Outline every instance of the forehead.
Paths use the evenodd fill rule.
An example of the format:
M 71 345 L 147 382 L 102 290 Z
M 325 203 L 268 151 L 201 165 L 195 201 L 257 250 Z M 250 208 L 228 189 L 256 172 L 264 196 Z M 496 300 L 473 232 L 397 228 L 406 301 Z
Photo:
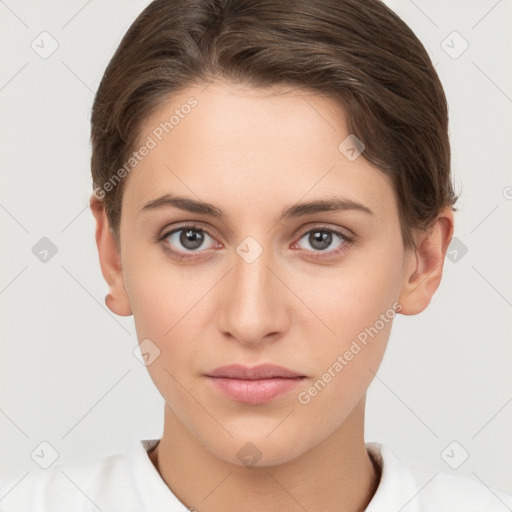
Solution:
M 211 203 L 246 211 L 248 206 L 257 213 L 304 199 L 323 197 L 337 193 L 342 197 L 367 204 L 381 217 L 396 213 L 393 189 L 389 178 L 362 157 L 348 159 L 345 150 L 352 136 L 347 129 L 344 109 L 336 102 L 312 91 L 272 88 L 256 88 L 219 82 L 195 85 L 172 96 L 144 122 L 137 147 L 149 142 L 151 148 L 130 173 L 125 189 L 123 203 L 135 212 L 151 200 L 167 192 L 206 200 Z

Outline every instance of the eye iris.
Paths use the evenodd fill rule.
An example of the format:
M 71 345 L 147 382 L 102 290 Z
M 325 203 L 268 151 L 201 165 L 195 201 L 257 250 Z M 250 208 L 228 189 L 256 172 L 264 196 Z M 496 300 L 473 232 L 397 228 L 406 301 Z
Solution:
M 312 247 L 319 250 L 327 248 L 332 242 L 332 233 L 325 231 L 312 231 L 309 236 L 309 241 Z
M 185 247 L 191 250 L 200 247 L 204 240 L 204 233 L 196 230 L 182 230 L 180 237 L 180 243 Z

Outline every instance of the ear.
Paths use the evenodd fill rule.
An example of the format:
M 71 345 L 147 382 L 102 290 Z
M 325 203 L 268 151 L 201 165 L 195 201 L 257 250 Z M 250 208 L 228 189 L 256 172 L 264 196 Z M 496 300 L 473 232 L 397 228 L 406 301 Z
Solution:
M 110 229 L 103 202 L 93 194 L 90 196 L 90 207 L 96 221 L 96 232 L 95 236 L 98 249 L 101 269 L 103 276 L 109 287 L 109 293 L 105 300 L 107 306 L 111 311 L 120 316 L 128 316 L 132 314 L 130 302 L 124 284 L 124 278 L 121 265 L 120 250 Z
M 451 207 L 446 207 L 433 224 L 426 232 L 419 232 L 415 250 L 409 252 L 401 292 L 398 300 L 402 306 L 400 314 L 413 315 L 422 312 L 429 304 L 441 281 L 446 252 L 453 235 L 454 227 L 454 216 Z

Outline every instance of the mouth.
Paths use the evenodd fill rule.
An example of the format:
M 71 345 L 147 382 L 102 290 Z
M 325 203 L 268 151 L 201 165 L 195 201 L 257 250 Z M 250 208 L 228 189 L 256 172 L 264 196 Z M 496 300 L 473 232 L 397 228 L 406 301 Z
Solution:
M 250 367 L 236 364 L 217 368 L 205 375 L 215 389 L 230 399 L 237 402 L 254 405 L 267 403 L 297 387 L 306 377 L 306 376 L 281 366 L 266 364 Z

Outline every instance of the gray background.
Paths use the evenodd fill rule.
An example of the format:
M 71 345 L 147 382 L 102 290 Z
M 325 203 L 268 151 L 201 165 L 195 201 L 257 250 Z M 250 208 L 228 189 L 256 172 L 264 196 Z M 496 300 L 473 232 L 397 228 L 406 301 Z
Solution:
M 85 462 L 130 449 L 135 440 L 161 437 L 164 403 L 133 351 L 137 343 L 132 317 L 115 317 L 103 304 L 107 288 L 101 276 L 88 200 L 91 191 L 89 131 L 89 113 L 99 80 L 120 39 L 147 1 L 9 1 L 0 3 L 2 56 L 0 65 L 1 157 L 0 220 L 1 237 L 0 306 L 1 315 L 0 420 L 0 477 L 50 464 L 54 449 L 59 455 L 54 463 Z M 449 102 L 455 188 L 462 193 L 456 218 L 455 240 L 446 261 L 443 281 L 428 310 L 415 317 L 396 317 L 388 350 L 368 397 L 367 439 L 388 443 L 397 456 L 430 469 L 464 475 L 512 493 L 512 442 L 511 235 L 512 206 L 511 143 L 512 80 L 511 75 L 511 0 L 453 1 L 389 0 L 389 5 L 409 24 L 427 48 L 444 85 Z M 45 236 L 58 248 L 42 262 L 31 249 Z M 51 41 L 43 30 L 59 43 L 56 51 L 44 60 L 31 46 L 33 41 L 49 50 Z

